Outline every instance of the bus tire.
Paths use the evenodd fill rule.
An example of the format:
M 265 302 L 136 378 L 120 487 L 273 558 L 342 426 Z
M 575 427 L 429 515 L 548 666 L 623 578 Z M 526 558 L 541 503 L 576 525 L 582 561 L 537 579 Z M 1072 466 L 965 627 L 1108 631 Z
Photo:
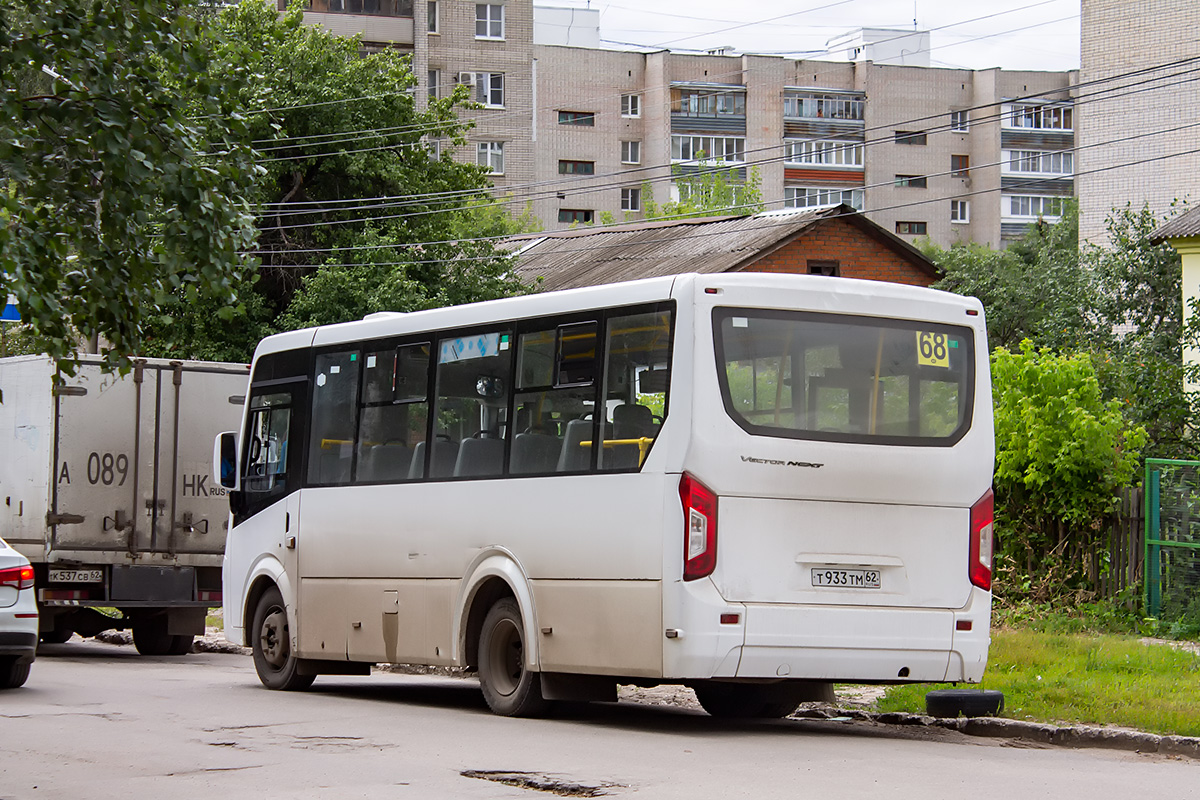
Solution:
M 302 675 L 298 673 L 299 660 L 291 650 L 291 641 L 286 607 L 279 589 L 273 586 L 260 597 L 254 613 L 250 635 L 254 666 L 260 680 L 266 688 L 288 691 L 307 689 L 315 679 L 315 675 Z
M 928 692 L 926 696 L 926 711 L 929 716 L 943 718 L 997 716 L 1004 710 L 1004 694 L 997 690 L 945 689 Z
M 497 601 L 489 610 L 484 620 L 479 640 L 478 671 L 481 688 L 486 702 L 493 713 L 503 716 L 525 717 L 541 715 L 550 705 L 542 696 L 540 674 L 527 668 L 525 661 L 525 633 L 519 607 L 514 599 L 506 597 Z
M 793 713 L 804 699 L 804 688 L 785 684 L 739 684 L 716 682 L 696 684 L 693 688 L 701 707 L 712 717 L 728 719 L 776 719 L 786 717 Z

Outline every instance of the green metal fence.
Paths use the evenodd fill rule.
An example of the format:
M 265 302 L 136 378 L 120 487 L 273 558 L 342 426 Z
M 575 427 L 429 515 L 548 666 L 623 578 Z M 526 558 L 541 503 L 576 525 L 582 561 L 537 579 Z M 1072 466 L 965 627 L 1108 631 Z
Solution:
M 1189 615 L 1200 615 L 1200 462 L 1158 459 L 1147 459 L 1145 481 L 1145 607 L 1148 615 L 1168 621 L 1173 621 Z

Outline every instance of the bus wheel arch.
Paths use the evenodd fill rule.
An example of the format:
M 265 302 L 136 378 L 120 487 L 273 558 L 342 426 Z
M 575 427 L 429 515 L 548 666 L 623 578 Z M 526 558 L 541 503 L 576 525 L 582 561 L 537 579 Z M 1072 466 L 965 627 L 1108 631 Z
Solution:
M 257 607 L 263 594 L 274 588 L 280 593 L 287 607 L 290 625 L 295 625 L 295 594 L 292 590 L 291 583 L 281 564 L 270 558 L 266 558 L 256 565 L 244 597 L 241 613 L 242 646 L 252 646 L 254 634 L 252 628 Z
M 532 592 L 524 572 L 510 553 L 497 548 L 481 554 L 469 570 L 460 595 L 458 621 L 455 640 L 459 647 L 460 663 L 469 669 L 477 669 L 479 664 L 479 643 L 484 621 L 492 607 L 506 597 L 512 598 L 519 609 L 524 629 L 527 633 L 525 645 L 525 661 L 528 668 L 537 669 L 540 662 L 538 647 L 537 623 Z

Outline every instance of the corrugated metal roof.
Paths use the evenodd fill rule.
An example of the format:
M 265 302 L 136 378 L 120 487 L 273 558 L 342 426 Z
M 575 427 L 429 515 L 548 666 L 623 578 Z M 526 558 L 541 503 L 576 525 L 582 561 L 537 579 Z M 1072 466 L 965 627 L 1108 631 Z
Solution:
M 1193 237 L 1200 236 L 1200 208 L 1195 208 L 1170 221 L 1154 231 L 1151 236 L 1151 241 L 1156 244 L 1170 239 Z
M 643 278 L 694 272 L 715 273 L 729 270 L 758 255 L 825 218 L 842 212 L 838 206 L 782 214 L 772 213 L 738 217 L 724 217 L 650 222 L 599 229 L 577 229 L 518 237 L 508 242 L 508 247 L 519 252 L 516 273 L 528 283 L 540 282 L 540 288 L 552 290 L 604 284 Z

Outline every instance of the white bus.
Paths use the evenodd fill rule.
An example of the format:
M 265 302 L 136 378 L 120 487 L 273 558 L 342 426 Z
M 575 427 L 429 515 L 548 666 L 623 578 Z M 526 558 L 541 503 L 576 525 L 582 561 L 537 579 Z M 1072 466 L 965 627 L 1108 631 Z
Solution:
M 828 277 L 721 274 L 673 276 L 412 313 L 376 313 L 362 320 L 265 338 L 255 354 L 241 435 L 221 434 L 214 456 L 233 497 L 222 588 L 227 637 L 252 648 L 258 676 L 271 689 L 305 689 L 318 674 L 367 674 L 373 662 L 454 666 L 477 671 L 485 699 L 498 715 L 533 715 L 555 700 L 615 700 L 617 684 L 688 684 L 708 712 L 724 716 L 784 716 L 804 700 L 830 697 L 833 682 L 979 682 L 990 642 L 993 427 L 984 318 L 977 300 L 915 287 Z

